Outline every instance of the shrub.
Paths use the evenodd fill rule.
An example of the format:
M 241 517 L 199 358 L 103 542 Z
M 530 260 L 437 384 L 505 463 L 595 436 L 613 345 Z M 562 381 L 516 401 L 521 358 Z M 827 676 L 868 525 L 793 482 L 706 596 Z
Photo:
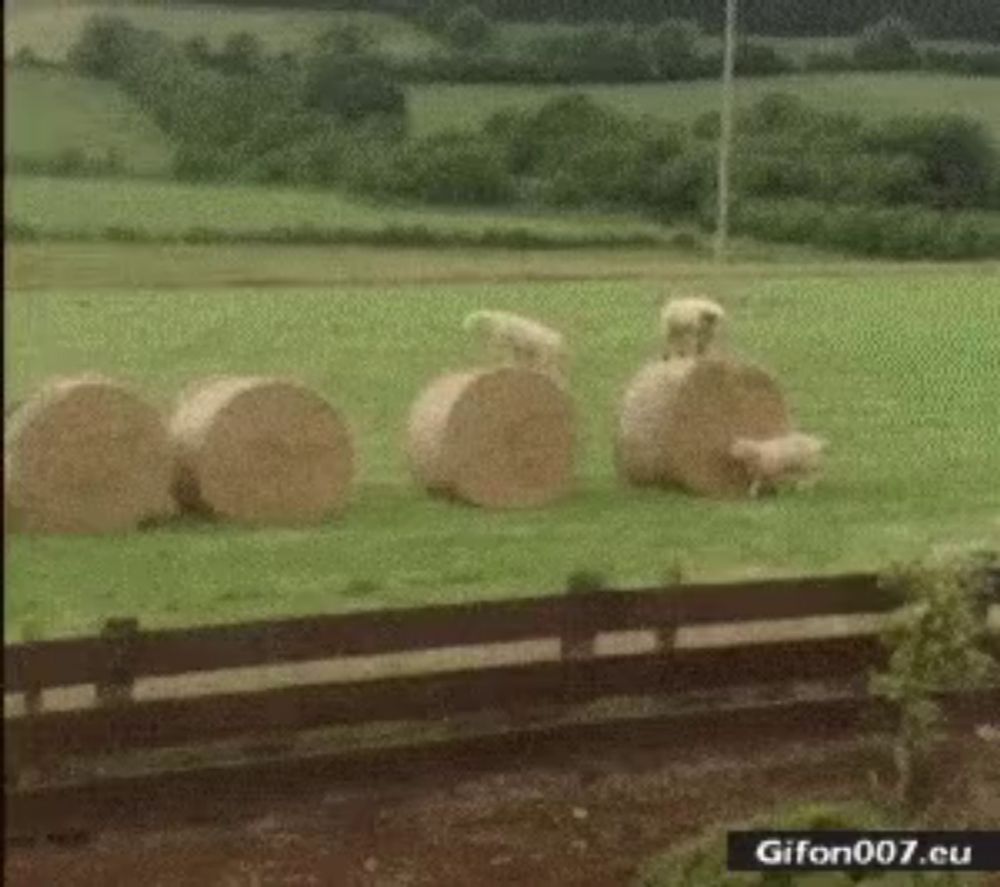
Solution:
M 93 15 L 88 19 L 75 43 L 70 47 L 67 57 L 70 66 L 82 75 L 103 79 L 117 79 L 136 52 L 139 30 L 126 19 L 120 16 L 106 15 Z
M 915 67 L 919 64 L 920 57 L 915 45 L 915 39 L 912 28 L 905 20 L 895 17 L 888 17 L 864 29 L 853 50 L 853 58 L 856 66 L 873 70 L 894 70 Z
M 307 107 L 333 114 L 346 123 L 356 123 L 372 115 L 379 115 L 406 118 L 406 94 L 380 61 L 370 57 L 341 57 L 327 54 L 314 61 L 305 86 L 305 103 Z
M 12 59 L 14 67 L 31 68 L 47 67 L 50 64 L 43 60 L 31 46 L 25 45 L 21 45 L 15 52 Z
M 403 145 L 390 154 L 388 169 L 384 170 L 381 182 L 369 179 L 367 183 L 373 189 L 435 203 L 468 204 L 496 204 L 511 200 L 514 194 L 513 182 L 505 167 L 502 151 L 496 145 L 479 136 L 457 132 L 439 134 Z
M 234 75 L 247 75 L 259 72 L 263 64 L 264 52 L 260 38 L 250 32 L 240 32 L 231 35 L 227 38 L 216 60 L 217 65 L 224 73 Z
M 808 53 L 803 66 L 806 71 L 816 71 L 837 72 L 851 70 L 856 66 L 851 56 L 841 53 L 824 51 Z
M 487 122 L 485 131 L 500 136 L 507 150 L 510 168 L 515 174 L 531 173 L 558 166 L 583 144 L 589 141 L 603 141 L 610 138 L 626 139 L 634 136 L 638 130 L 635 121 L 600 104 L 584 94 L 578 93 L 551 99 L 533 113 L 503 113 Z
M 646 37 L 645 43 L 653 74 L 660 79 L 673 80 L 681 80 L 699 76 L 702 66 L 701 59 L 698 53 L 699 30 L 694 22 L 683 20 L 665 20 L 656 26 Z
M 871 151 L 908 154 L 923 162 L 925 169 L 925 192 L 920 198 L 941 207 L 967 207 L 987 205 L 1000 159 L 989 132 L 983 124 L 957 115 L 894 118 L 870 127 L 862 135 L 862 143 Z
M 1000 220 L 994 212 L 942 212 L 918 207 L 882 208 L 866 206 L 834 205 L 808 200 L 769 201 L 744 198 L 733 203 L 731 220 L 733 231 L 767 241 L 808 244 L 864 255 L 880 255 L 906 259 L 967 259 L 1000 257 Z
M 710 195 L 714 186 L 715 174 L 715 158 L 711 151 L 691 149 L 683 152 L 659 166 L 651 175 L 644 191 L 644 203 L 658 218 L 670 219 L 699 210 Z
M 354 56 L 368 56 L 375 53 L 377 46 L 377 42 L 374 34 L 371 29 L 358 22 L 348 22 L 328 29 L 319 35 L 316 41 L 316 47 L 320 55 L 330 54 L 341 56 L 347 55 Z
M 471 5 L 467 5 L 457 11 L 448 20 L 444 29 L 444 33 L 451 44 L 455 47 L 462 50 L 473 50 L 482 48 L 491 42 L 493 34 L 492 24 L 478 7 Z
M 783 56 L 772 47 L 748 41 L 744 41 L 737 45 L 734 61 L 735 73 L 743 75 L 771 75 L 787 73 L 794 71 L 795 67 L 791 60 Z M 721 59 L 719 64 L 716 70 L 721 69 Z
M 652 859 L 643 868 L 634 887 L 724 887 L 736 884 L 797 884 L 792 875 L 782 879 L 765 873 L 740 875 L 727 870 L 727 829 L 714 828 L 708 830 L 697 838 Z M 889 827 L 893 824 L 888 814 L 879 807 L 866 804 L 823 804 L 811 803 L 777 810 L 773 813 L 728 828 L 771 830 L 869 830 Z M 867 880 L 861 875 L 832 874 L 825 877 L 824 883 L 849 885 Z M 880 884 L 881 873 L 874 873 L 871 884 Z
M 185 56 L 193 62 L 203 67 L 208 67 L 212 65 L 214 61 L 214 57 L 210 43 L 204 35 L 198 35 L 187 40 L 182 43 L 182 49 Z
M 897 569 L 882 579 L 885 584 L 904 593 L 910 606 L 901 612 L 884 635 L 884 640 L 891 652 L 888 668 L 871 679 L 871 692 L 892 702 L 899 710 L 900 720 L 895 745 L 899 798 L 908 807 L 915 801 L 919 777 L 938 738 L 941 713 L 934 697 L 943 690 L 979 689 L 998 677 L 997 664 L 985 650 L 987 630 L 984 608 L 980 607 L 977 597 L 985 585 L 984 569 L 990 565 L 990 558 L 950 564 L 917 564 Z

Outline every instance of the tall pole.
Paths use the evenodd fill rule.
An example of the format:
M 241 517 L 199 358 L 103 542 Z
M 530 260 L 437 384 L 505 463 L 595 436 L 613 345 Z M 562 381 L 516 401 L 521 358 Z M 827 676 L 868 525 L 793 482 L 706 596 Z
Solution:
M 730 156 L 733 128 L 733 80 L 735 56 L 735 42 L 737 7 L 737 0 L 726 0 L 726 12 L 722 83 L 722 100 L 721 107 L 717 186 L 718 202 L 715 247 L 715 258 L 720 261 L 726 257 L 729 221 L 730 177 Z

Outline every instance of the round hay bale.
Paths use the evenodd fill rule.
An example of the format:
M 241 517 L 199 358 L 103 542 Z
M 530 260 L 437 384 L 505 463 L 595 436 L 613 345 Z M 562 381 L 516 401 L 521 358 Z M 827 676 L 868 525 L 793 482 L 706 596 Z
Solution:
M 157 410 L 121 384 L 97 375 L 50 380 L 11 414 L 5 433 L 5 515 L 14 531 L 62 533 L 102 533 L 133 529 L 145 521 L 166 517 L 176 510 L 170 493 L 172 462 L 165 426 Z
M 512 508 L 540 506 L 556 499 L 566 491 L 572 476 L 574 441 L 574 418 L 569 394 L 548 375 L 523 368 L 508 367 L 449 374 L 436 379 L 416 400 L 409 416 L 407 452 L 416 481 L 431 492 L 487 508 Z
M 336 411 L 319 395 L 296 382 L 259 377 L 214 377 L 196 384 L 181 396 L 168 426 L 175 453 L 174 493 L 184 510 L 247 524 L 296 525 L 319 521 L 345 507 L 353 475 L 354 453 L 349 430 Z
M 619 474 L 631 485 L 677 486 L 700 496 L 729 497 L 748 494 L 749 480 L 744 466 L 730 457 L 728 450 L 735 437 L 770 438 L 790 432 L 791 422 L 781 390 L 775 380 L 761 368 L 722 357 L 713 358 L 658 360 L 643 367 L 629 385 L 621 403 L 616 451 Z

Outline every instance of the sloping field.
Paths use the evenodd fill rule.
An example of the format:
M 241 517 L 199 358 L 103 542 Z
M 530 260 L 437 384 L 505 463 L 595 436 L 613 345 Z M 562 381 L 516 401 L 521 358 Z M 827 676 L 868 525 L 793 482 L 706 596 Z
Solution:
M 558 591 L 575 571 L 600 572 L 615 585 L 656 583 L 679 573 L 701 579 L 883 567 L 889 560 L 925 554 L 934 544 L 1000 545 L 1000 449 L 996 445 L 997 367 L 1000 363 L 996 276 L 956 266 L 945 271 L 859 272 L 853 275 L 770 278 L 734 267 L 723 277 L 706 265 L 700 278 L 689 269 L 675 280 L 532 282 L 398 286 L 149 290 L 73 289 L 14 292 L 7 296 L 8 397 L 17 398 L 48 374 L 98 370 L 131 379 L 164 405 L 192 379 L 217 373 L 271 373 L 301 377 L 341 407 L 354 427 L 361 465 L 355 500 L 344 518 L 313 529 L 248 531 L 192 521 L 122 537 L 9 539 L 7 631 L 33 619 L 45 634 L 93 631 L 104 616 L 139 614 L 147 624 L 176 624 Z M 616 400 L 628 378 L 653 351 L 656 308 L 666 290 L 713 293 L 730 311 L 730 345 L 778 373 L 802 426 L 832 441 L 827 477 L 813 490 L 759 502 L 718 503 L 675 494 L 624 490 L 613 477 L 612 444 Z M 528 313 L 563 329 L 574 350 L 573 389 L 580 420 L 577 482 L 572 496 L 552 507 L 526 512 L 492 513 L 430 500 L 411 483 L 401 451 L 403 429 L 410 402 L 433 376 L 473 361 L 460 324 L 467 311 L 488 306 Z M 372 251 L 371 262 L 390 263 L 393 253 Z
M 19 68 L 5 71 L 5 116 L 6 134 L 5 157 L 28 160 L 50 160 L 71 150 L 78 151 L 91 160 L 102 160 L 110 150 L 118 154 L 124 168 L 130 172 L 145 174 L 165 171 L 169 163 L 170 149 L 164 136 L 147 116 L 113 84 L 74 76 L 57 71 Z
M 140 27 L 162 31 L 175 39 L 182 40 L 202 36 L 219 47 L 229 35 L 244 31 L 254 34 L 271 50 L 295 49 L 309 45 L 325 30 L 348 23 L 359 24 L 370 29 L 382 51 L 400 57 L 424 55 L 438 44 L 435 38 L 398 17 L 379 13 L 341 12 L 274 7 L 242 9 L 208 4 L 122 3 L 35 3 L 15 0 L 13 8 L 6 10 L 5 57 L 12 56 L 20 47 L 29 47 L 44 59 L 62 60 L 89 17 L 95 14 L 112 14 L 125 17 Z
M 663 236 L 664 228 L 628 217 L 567 215 L 419 209 L 369 204 L 328 191 L 233 185 L 188 185 L 166 181 L 86 180 L 35 176 L 15 176 L 8 181 L 7 220 L 30 228 L 40 236 L 100 238 L 107 234 L 116 239 L 175 239 L 212 232 L 234 239 L 277 232 L 312 231 L 327 232 L 334 241 L 338 232 L 375 234 L 389 230 L 427 232 L 429 237 L 473 241 L 481 235 L 512 236 L 522 233 L 556 243 L 627 242 L 631 240 L 655 240 Z
M 902 114 L 925 113 L 961 113 L 986 122 L 1000 141 L 1000 82 L 995 78 L 980 78 L 914 73 L 866 74 L 849 73 L 802 75 L 764 78 L 743 78 L 737 81 L 737 105 L 748 105 L 770 91 L 794 93 L 807 102 L 828 110 L 855 111 L 872 118 Z M 672 120 L 692 120 L 701 113 L 718 109 L 720 101 L 719 85 L 711 80 L 669 84 L 626 84 L 583 86 L 530 86 L 437 84 L 414 86 L 410 89 L 412 121 L 417 132 L 430 132 L 452 128 L 476 128 L 495 112 L 506 107 L 536 107 L 555 95 L 581 91 L 631 114 L 650 114 Z

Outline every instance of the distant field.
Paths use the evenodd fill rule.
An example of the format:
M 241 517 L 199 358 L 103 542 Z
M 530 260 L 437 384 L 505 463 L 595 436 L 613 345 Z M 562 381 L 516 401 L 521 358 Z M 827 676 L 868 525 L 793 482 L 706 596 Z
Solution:
M 617 399 L 624 382 L 655 350 L 654 327 L 664 282 L 590 280 L 401 286 L 188 288 L 165 291 L 82 289 L 68 266 L 68 288 L 7 293 L 7 397 L 19 397 L 48 375 L 93 370 L 131 379 L 164 407 L 183 385 L 201 376 L 224 372 L 291 374 L 308 382 L 342 408 L 355 430 L 361 464 L 354 504 L 343 518 L 312 529 L 250 531 L 192 521 L 123 537 L 9 539 L 6 554 L 6 631 L 11 639 L 28 619 L 45 635 L 95 631 L 103 617 L 135 614 L 152 627 L 560 591 L 572 571 L 601 571 L 616 586 L 660 582 L 679 568 L 695 580 L 883 567 L 889 560 L 924 555 L 934 544 L 1000 545 L 1000 448 L 996 448 L 996 282 L 975 268 L 891 273 L 856 266 L 841 277 L 809 274 L 774 279 L 735 266 L 722 278 L 706 263 L 700 275 L 678 277 L 673 287 L 707 291 L 722 300 L 730 315 L 730 345 L 777 371 L 801 425 L 832 440 L 827 477 L 813 490 L 759 502 L 709 502 L 678 494 L 621 489 L 613 476 L 612 441 Z M 564 502 L 534 511 L 492 513 L 431 500 L 412 485 L 400 447 L 407 409 L 428 379 L 474 360 L 460 326 L 466 311 L 487 306 L 529 313 L 563 329 L 574 349 L 573 388 L 580 421 L 576 488 Z M 392 253 L 373 252 L 372 262 L 392 263 Z
M 164 136 L 143 112 L 113 84 L 80 78 L 55 71 L 18 68 L 5 71 L 6 102 L 4 111 L 6 128 L 5 156 L 17 158 L 50 159 L 69 149 L 80 149 L 89 157 L 99 159 L 111 148 L 118 152 L 126 169 L 141 174 L 165 171 L 169 165 L 170 149 Z
M 273 8 L 242 9 L 204 4 L 185 5 L 90 3 L 83 2 L 61 5 L 26 3 L 5 10 L 5 56 L 10 56 L 22 46 L 30 47 L 43 58 L 62 60 L 88 18 L 97 13 L 124 16 L 140 27 L 159 30 L 180 41 L 202 35 L 218 47 L 229 35 L 242 31 L 254 32 L 270 50 L 296 49 L 308 45 L 325 30 L 347 22 L 358 23 L 369 27 L 383 52 L 400 57 L 411 57 L 426 54 L 438 44 L 435 38 L 397 17 L 380 13 L 342 12 Z
M 591 242 L 598 237 L 613 242 L 664 237 L 663 227 L 628 217 L 424 209 L 368 204 L 328 191 L 232 185 L 187 185 L 168 181 L 88 180 L 34 176 L 12 176 L 7 183 L 7 220 L 34 229 L 38 234 L 59 237 L 100 237 L 108 228 L 131 229 L 139 238 L 175 239 L 196 230 L 208 229 L 235 236 L 308 226 L 325 231 L 379 232 L 388 229 L 424 229 L 437 235 L 471 238 L 483 232 L 524 232 L 556 242 Z
M 913 113 L 962 113 L 986 122 L 1000 141 L 1000 80 L 917 73 L 866 74 L 846 73 L 739 79 L 736 87 L 738 104 L 747 105 L 770 91 L 783 91 L 799 95 L 806 101 L 831 110 L 856 111 L 871 117 Z M 698 81 L 685 83 L 578 86 L 531 86 L 435 84 L 410 87 L 411 115 L 415 130 L 424 133 L 454 128 L 476 128 L 497 110 L 507 107 L 535 107 L 554 95 L 582 91 L 632 114 L 646 113 L 670 119 L 687 120 L 719 107 L 719 86 L 713 82 Z
M 798 62 L 804 62 L 809 55 L 817 52 L 849 54 L 857 40 L 855 36 L 821 37 L 773 37 L 757 35 L 749 35 L 755 43 L 767 45 Z M 515 50 L 536 38 L 549 35 L 570 33 L 580 30 L 582 26 L 562 23 L 503 23 L 497 26 L 498 43 Z M 977 52 L 996 50 L 997 46 L 991 43 L 955 40 L 921 40 L 918 45 L 923 48 L 931 48 L 948 51 Z M 721 49 L 722 42 L 719 36 L 703 34 L 700 41 L 702 50 Z

